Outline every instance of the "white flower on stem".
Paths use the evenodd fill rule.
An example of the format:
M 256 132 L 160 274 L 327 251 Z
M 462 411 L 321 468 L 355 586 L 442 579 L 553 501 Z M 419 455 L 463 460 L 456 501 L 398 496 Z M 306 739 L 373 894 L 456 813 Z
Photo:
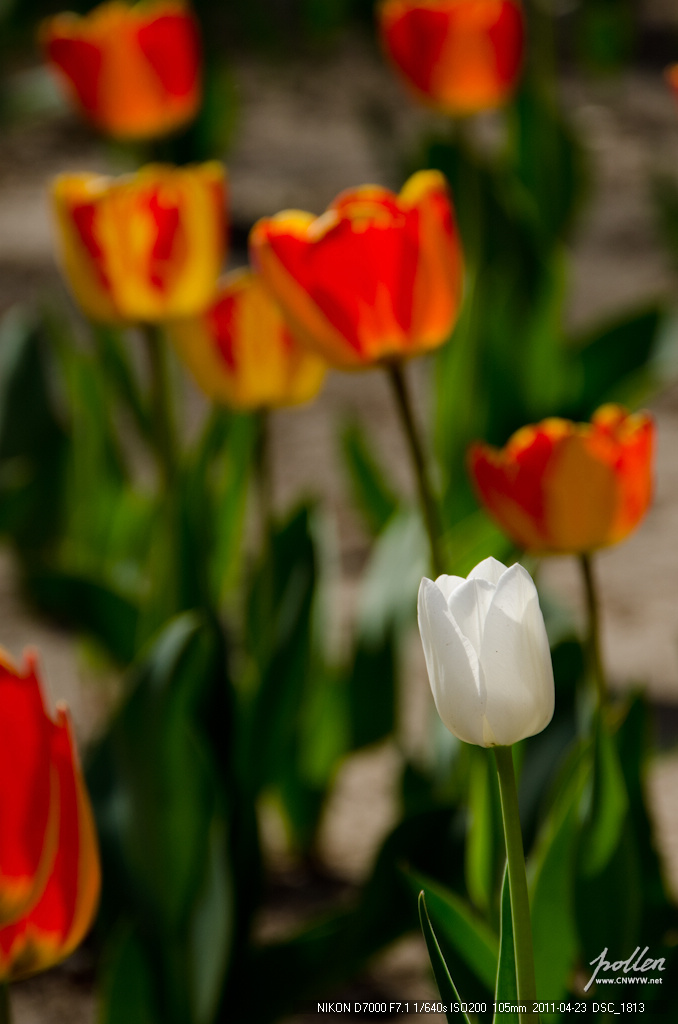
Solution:
M 508 568 L 494 558 L 488 558 L 475 567 L 467 578 L 443 575 L 434 582 L 426 578 L 422 579 L 418 599 L 418 620 L 430 683 L 438 712 L 445 726 L 461 740 L 486 747 L 510 745 L 545 728 L 552 718 L 554 707 L 554 681 L 549 645 L 535 585 L 529 573 L 518 563 Z

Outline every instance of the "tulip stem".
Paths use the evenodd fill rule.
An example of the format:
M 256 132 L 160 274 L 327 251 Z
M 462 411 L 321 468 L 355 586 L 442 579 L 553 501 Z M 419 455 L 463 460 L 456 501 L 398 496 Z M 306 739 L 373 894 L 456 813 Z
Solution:
M 0 1024 L 11 1024 L 11 1011 L 9 995 L 9 985 L 6 983 L 0 983 Z
M 269 425 L 269 411 L 262 409 L 257 413 L 258 425 L 258 434 L 256 444 L 256 473 L 262 540 L 265 547 L 269 543 L 273 516 L 272 474 L 270 432 Z
M 175 473 L 175 438 L 170 391 L 169 368 L 167 356 L 167 344 L 156 325 L 144 322 L 140 326 L 145 342 L 150 372 L 150 398 L 155 450 L 161 475 L 166 487 L 172 483 Z
M 527 1012 L 518 1011 L 519 1022 L 538 1021 L 539 1015 L 532 1012 L 532 1006 L 536 998 L 536 987 L 530 913 L 524 854 L 512 749 L 509 745 L 493 747 L 497 768 L 507 857 L 513 933 L 515 953 L 518 1003 L 527 1007 Z
M 601 649 L 600 608 L 596 583 L 591 555 L 587 553 L 582 553 L 580 559 L 585 588 L 588 623 L 588 632 L 586 641 L 590 674 L 593 678 L 595 684 L 599 707 L 604 707 L 607 700 L 607 689 Z
M 430 545 L 433 570 L 436 577 L 445 572 L 445 562 L 443 555 L 440 523 L 437 505 L 431 484 L 429 472 L 423 446 L 414 416 L 413 408 L 401 362 L 389 363 L 387 370 L 393 387 L 397 405 L 409 446 L 417 482 L 422 511 Z

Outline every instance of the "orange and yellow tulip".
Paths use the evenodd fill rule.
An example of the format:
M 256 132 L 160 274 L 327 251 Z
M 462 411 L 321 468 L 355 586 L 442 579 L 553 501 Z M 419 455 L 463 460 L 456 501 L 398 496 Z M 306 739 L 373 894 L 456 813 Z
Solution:
M 196 20 L 182 0 L 158 0 L 131 6 L 118 0 L 110 0 L 83 17 L 69 13 L 59 14 L 42 25 L 41 39 L 47 59 L 71 100 L 81 113 L 99 129 L 119 139 L 137 139 L 161 136 L 183 125 L 195 116 L 201 101 L 199 33 Z
M 583 554 L 621 541 L 636 528 L 648 510 L 653 493 L 653 460 L 655 429 L 651 416 L 645 413 L 631 414 L 617 405 L 605 405 L 597 410 L 590 423 L 579 424 L 555 418 L 519 429 L 502 450 L 477 442 L 469 451 L 470 472 L 480 501 L 499 525 L 517 545 L 537 553 Z
M 59 260 L 74 295 L 85 313 L 95 321 L 112 323 L 151 322 L 196 314 L 209 305 L 224 260 L 226 244 L 225 203 L 225 172 L 218 162 L 182 168 L 150 164 L 133 175 L 112 179 L 94 174 L 65 174 L 55 179 L 51 192 L 57 228 Z
M 383 46 L 398 71 L 418 98 L 453 116 L 462 116 L 497 107 L 507 101 L 515 88 L 522 64 L 524 25 L 522 9 L 517 0 L 385 0 L 377 10 Z
M 202 315 L 173 322 L 169 330 L 170 338 L 201 389 L 208 397 L 237 409 L 254 409 L 298 404 L 315 397 L 323 383 L 327 367 L 325 361 L 298 343 L 287 326 L 278 308 L 255 273 L 243 270 L 230 273 L 220 285 L 210 307 Z
M 342 193 L 320 218 L 301 211 L 285 211 L 255 224 L 250 237 L 251 259 L 296 335 L 338 369 L 355 369 L 423 353 L 442 344 L 449 337 L 458 313 L 462 288 L 462 256 L 448 188 L 442 175 L 436 171 L 420 171 L 408 181 L 399 195 L 379 186 L 367 186 Z
M 93 817 L 77 758 L 68 713 L 60 706 L 55 722 L 46 713 L 33 658 L 28 656 L 23 673 L 16 671 L 4 657 L 0 665 L 0 982 L 16 979 L 51 967 L 73 951 L 89 929 L 97 906 L 100 883 L 100 868 Z

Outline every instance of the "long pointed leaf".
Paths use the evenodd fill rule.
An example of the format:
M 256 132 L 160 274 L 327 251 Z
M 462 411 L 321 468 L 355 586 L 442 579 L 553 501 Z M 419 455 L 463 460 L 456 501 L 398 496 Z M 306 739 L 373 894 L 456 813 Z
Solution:
M 446 1018 L 450 1024 L 459 1019 L 459 1013 L 452 1010 L 452 1006 L 455 1001 L 461 1008 L 462 1002 L 450 975 L 431 923 L 426 905 L 424 891 L 422 890 L 419 895 L 418 905 L 421 925 L 439 992 L 446 1006 Z M 465 1012 L 461 1011 L 461 1015 L 467 1024 L 471 1024 L 469 1017 Z
M 450 959 L 453 953 L 467 966 L 486 988 L 488 995 L 494 987 L 498 949 L 495 933 L 473 910 L 468 904 L 455 893 L 419 872 L 412 872 L 409 876 L 419 890 L 423 887 L 427 901 L 427 907 Z

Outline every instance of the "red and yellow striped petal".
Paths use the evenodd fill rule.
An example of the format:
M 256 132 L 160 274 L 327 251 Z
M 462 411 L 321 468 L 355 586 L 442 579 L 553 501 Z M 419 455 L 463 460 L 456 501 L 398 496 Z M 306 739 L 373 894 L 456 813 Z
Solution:
M 70 13 L 58 15 L 42 24 L 41 39 L 47 59 L 75 106 L 100 129 L 117 138 L 134 139 L 160 136 L 179 127 L 195 117 L 201 100 L 200 65 L 200 47 L 197 23 L 187 6 L 178 0 L 162 0 L 130 6 L 118 0 L 110 0 L 83 17 Z
M 100 322 L 151 322 L 194 314 L 204 309 L 211 299 L 225 255 L 225 174 L 221 164 L 215 162 L 184 168 L 150 164 L 131 176 L 113 180 L 93 174 L 63 175 L 54 180 L 52 191 L 60 263 L 73 292 L 88 317 Z
M 648 414 L 630 415 L 618 406 L 604 406 L 596 412 L 590 424 L 577 424 L 562 420 L 549 420 L 519 430 L 501 451 L 484 444 L 474 444 L 468 453 L 471 475 L 480 500 L 496 521 L 519 546 L 541 553 L 581 553 L 619 542 L 637 526 L 647 511 L 652 498 L 653 475 L 654 425 Z
M 420 353 L 444 343 L 452 330 L 459 308 L 462 283 L 462 256 L 447 186 L 441 174 L 426 170 L 413 176 L 399 195 L 372 185 L 343 193 L 319 219 L 298 211 L 288 211 L 258 222 L 250 235 L 252 260 L 295 333 L 338 368 L 351 369 Z
M 58 828 L 56 850 L 48 877 L 37 902 L 16 922 L 0 929 L 0 980 L 13 980 L 47 969 L 69 955 L 83 939 L 92 922 L 98 901 L 100 882 L 99 858 L 92 813 L 78 762 L 69 719 L 64 709 L 60 707 L 56 723 L 51 723 L 48 751 L 56 783 L 56 802 L 58 809 Z
M 298 404 L 315 397 L 323 383 L 327 367 L 323 359 L 299 344 L 288 328 L 279 309 L 257 276 L 249 271 L 235 271 L 223 280 L 209 309 L 201 316 L 173 322 L 168 332 L 180 356 L 190 370 L 198 385 L 208 397 L 238 409 L 266 408 Z
M 515 0 L 385 0 L 377 10 L 383 47 L 406 83 L 420 99 L 451 115 L 467 115 L 499 106 L 509 98 L 515 87 L 521 69 L 524 40 L 524 20 L 521 5 Z

